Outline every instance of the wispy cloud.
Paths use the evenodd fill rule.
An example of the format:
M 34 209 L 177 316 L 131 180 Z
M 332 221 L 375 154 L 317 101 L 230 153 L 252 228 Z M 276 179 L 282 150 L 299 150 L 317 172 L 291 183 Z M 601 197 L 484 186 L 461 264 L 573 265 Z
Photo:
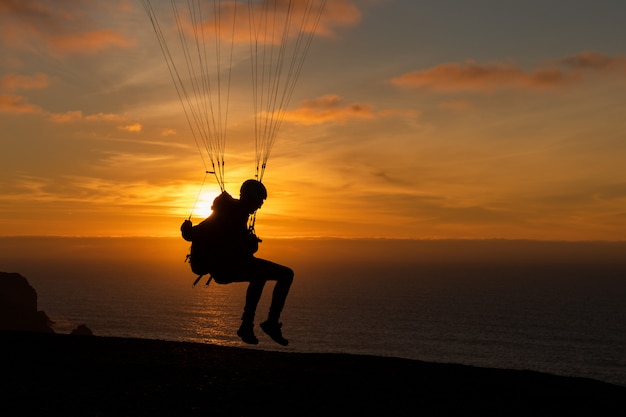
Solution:
M 576 55 L 553 61 L 531 71 L 527 71 L 512 63 L 491 63 L 483 64 L 472 61 L 468 61 L 461 63 L 445 63 L 428 69 L 410 72 L 391 79 L 392 84 L 404 88 L 425 88 L 437 91 L 461 91 L 490 92 L 500 89 L 542 89 L 559 87 L 579 83 L 588 73 L 612 71 L 620 75 L 626 75 L 626 56 L 609 56 L 594 52 L 582 52 Z
M 413 110 L 384 109 L 377 111 L 370 103 L 348 103 L 341 97 L 337 95 L 326 95 L 315 99 L 303 101 L 300 107 L 291 111 L 285 113 L 285 119 L 291 121 L 309 125 L 337 121 L 343 122 L 349 119 L 372 119 L 378 117 L 388 117 L 397 116 L 416 117 L 420 114 Z
M 326 1 L 326 5 L 319 27 L 317 31 L 327 35 L 335 33 L 333 27 L 343 27 L 356 25 L 361 19 L 361 14 L 354 1 L 348 0 Z
M 43 109 L 36 105 L 29 103 L 24 97 L 13 95 L 4 94 L 0 94 L 0 113 L 19 114 L 38 114 L 45 113 Z
M 127 117 L 123 115 L 110 113 L 105 113 L 85 114 L 79 110 L 74 111 L 70 111 L 62 113 L 49 113 L 48 116 L 49 120 L 56 123 L 87 122 L 114 122 L 116 123 L 127 122 Z
M 211 6 L 204 10 L 205 18 L 202 22 L 192 21 L 189 15 L 193 14 L 196 19 L 199 13 L 194 10 L 190 11 L 185 7 L 179 7 L 177 16 L 178 22 L 183 27 L 193 36 L 200 25 L 205 33 L 218 34 L 230 41 L 250 43 L 251 30 L 250 17 L 254 22 L 252 28 L 257 30 L 254 36 L 256 40 L 262 43 L 281 43 L 285 34 L 292 37 L 299 36 L 299 33 L 313 33 L 325 36 L 334 36 L 338 27 L 355 26 L 361 19 L 361 13 L 353 0 L 335 0 L 328 2 L 322 12 L 319 21 L 315 18 L 321 9 L 323 1 L 319 0 L 309 1 L 299 0 L 294 2 L 284 1 L 270 2 L 266 1 L 246 3 L 242 2 L 224 2 L 220 4 L 219 12 L 215 12 Z M 171 10 L 167 13 L 158 11 L 158 7 L 154 9 L 158 20 L 173 17 Z
M 85 114 L 79 110 L 75 110 L 58 113 L 49 112 L 37 104 L 30 103 L 26 97 L 13 94 L 0 94 L 0 113 L 15 114 L 35 114 L 44 115 L 50 121 L 56 123 L 89 122 L 98 122 L 102 121 L 107 122 L 121 123 L 118 127 L 119 129 L 131 132 L 140 132 L 142 129 L 142 125 L 136 122 L 130 123 L 126 115 L 110 113 L 105 113 Z M 5 92 L 9 93 L 19 90 L 46 89 L 50 84 L 48 75 L 42 73 L 38 73 L 31 75 L 26 75 L 11 73 L 0 78 L 0 93 Z
M 139 123 L 134 123 L 125 125 L 121 126 L 118 126 L 118 129 L 130 132 L 141 132 L 142 128 L 142 125 Z
M 7 91 L 27 90 L 36 89 L 40 89 L 48 87 L 50 82 L 48 76 L 41 72 L 30 75 L 14 74 L 16 73 L 6 74 L 0 78 L 0 89 Z
M 78 110 L 59 113 L 52 113 L 35 104 L 30 103 L 26 98 L 21 96 L 8 94 L 0 94 L 0 113 L 22 115 L 41 115 L 47 118 L 51 122 L 61 124 L 99 122 L 112 123 L 116 124 L 117 129 L 133 133 L 141 132 L 143 128 L 142 124 L 137 122 L 129 122 L 127 116 L 119 114 L 107 113 L 84 114 L 83 112 Z
M 0 113 L 17 114 L 45 114 L 46 112 L 40 106 L 30 103 L 27 98 L 19 95 L 11 94 L 16 91 L 21 90 L 43 89 L 49 87 L 49 79 L 47 75 L 41 72 L 31 75 L 26 75 L 11 73 L 0 77 Z
M 353 104 L 345 103 L 341 97 L 337 95 L 327 95 L 316 99 L 303 101 L 299 108 L 286 113 L 285 120 L 296 121 L 305 124 L 316 124 L 331 121 L 344 121 L 350 118 L 374 118 L 374 112 L 371 105 L 362 103 L 355 103 Z
M 59 1 L 55 2 L 40 0 L 8 0 L 0 3 L 0 39 L 7 47 L 23 49 L 35 45 L 60 54 L 87 53 L 89 54 L 113 47 L 128 47 L 133 45 L 133 40 L 125 37 L 121 34 L 103 26 L 97 21 L 89 17 L 86 8 L 90 5 L 84 5 L 71 1 Z M 95 12 L 103 12 L 104 8 Z
M 111 30 L 86 31 L 77 33 L 72 33 L 65 35 L 47 37 L 48 44 L 58 51 L 69 53 L 94 53 L 110 47 L 129 47 L 134 43 L 119 34 Z
M 63 177 L 62 180 L 29 176 L 14 179 L 10 187 L 5 187 L 5 202 L 27 201 L 45 203 L 60 203 L 85 205 L 91 207 L 100 206 L 101 211 L 106 205 L 111 209 L 127 206 L 158 205 L 162 208 L 164 206 L 171 206 L 177 199 L 183 200 L 183 190 L 192 196 L 187 184 L 179 183 L 164 183 L 154 184 L 142 180 L 133 181 L 129 180 L 119 181 L 104 178 L 81 176 L 71 176 Z M 189 197 L 183 202 L 188 203 Z

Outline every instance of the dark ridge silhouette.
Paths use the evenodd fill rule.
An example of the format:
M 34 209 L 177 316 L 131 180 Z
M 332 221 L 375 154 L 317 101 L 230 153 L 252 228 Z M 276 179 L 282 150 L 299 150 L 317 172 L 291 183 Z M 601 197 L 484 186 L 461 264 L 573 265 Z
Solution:
M 451 364 L 439 364 L 403 359 L 343 354 L 325 354 L 277 352 L 181 342 L 103 337 L 77 337 L 59 334 L 0 332 L 0 343 L 3 347 L 0 363 L 4 381 L 11 381 L 3 391 L 3 408 L 20 415 L 109 416 L 210 416 L 217 415 L 326 416 L 448 416 L 465 415 L 492 416 L 626 416 L 626 388 L 589 379 L 554 376 L 537 372 L 490 369 Z
M 23 276 L 13 273 L 0 273 L 0 301 L 1 315 L 0 344 L 3 348 L 0 363 L 4 385 L 0 411 L 19 415 L 110 416 L 156 416 L 257 415 L 288 416 L 352 415 L 434 416 L 438 415 L 523 416 L 626 416 L 626 388 L 590 379 L 556 376 L 537 372 L 482 368 L 453 364 L 437 364 L 405 359 L 343 354 L 324 354 L 275 352 L 192 343 L 93 336 L 79 337 L 54 333 L 45 314 L 37 309 L 36 293 Z M 79 325 L 72 335 L 93 335 L 87 326 Z
M 53 322 L 49 319 L 45 312 L 37 310 L 37 294 L 35 290 L 21 274 L 15 273 L 0 272 L 0 330 L 30 331 L 32 332 L 55 333 L 52 327 Z

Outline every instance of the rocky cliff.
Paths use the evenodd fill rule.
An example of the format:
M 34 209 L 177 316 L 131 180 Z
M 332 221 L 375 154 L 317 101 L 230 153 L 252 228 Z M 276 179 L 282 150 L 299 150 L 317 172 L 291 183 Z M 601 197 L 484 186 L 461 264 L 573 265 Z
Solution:
M 54 333 L 52 326 L 52 322 L 48 317 L 45 312 L 37 310 L 37 294 L 35 290 L 22 275 L 15 273 L 0 272 L 0 330 L 27 331 L 33 332 Z

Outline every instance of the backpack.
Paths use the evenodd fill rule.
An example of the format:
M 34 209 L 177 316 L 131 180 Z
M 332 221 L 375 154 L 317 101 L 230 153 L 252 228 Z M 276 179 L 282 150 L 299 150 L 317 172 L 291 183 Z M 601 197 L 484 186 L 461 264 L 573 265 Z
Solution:
M 209 275 L 209 279 L 205 285 L 209 285 L 213 277 L 211 274 L 217 256 L 216 251 L 219 244 L 219 238 L 217 235 L 215 221 L 211 216 L 195 227 L 189 220 L 185 220 L 181 226 L 182 237 L 186 240 L 192 242 L 189 251 L 184 261 L 189 262 L 192 272 L 198 276 L 192 285 L 195 286 L 203 276 Z
M 233 219 L 232 215 L 237 203 L 228 193 L 224 192 L 215 199 L 212 208 L 214 213 L 194 227 L 190 220 L 185 220 L 181 226 L 182 237 L 186 240 L 191 242 L 191 248 L 185 260 L 190 263 L 192 272 L 198 276 L 193 285 L 195 286 L 204 275 L 209 275 L 209 279 L 205 285 L 209 285 L 213 278 L 219 283 L 229 283 L 228 275 L 228 266 L 247 256 L 253 255 L 257 251 L 260 240 L 252 231 L 234 232 L 231 228 Z M 215 277 L 216 272 L 219 277 Z

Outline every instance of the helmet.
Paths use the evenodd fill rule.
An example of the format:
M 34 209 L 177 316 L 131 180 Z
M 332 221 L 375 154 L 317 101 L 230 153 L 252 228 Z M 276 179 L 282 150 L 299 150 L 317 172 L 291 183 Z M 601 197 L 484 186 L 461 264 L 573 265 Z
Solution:
M 259 181 L 252 179 L 250 179 L 245 181 L 242 185 L 240 189 L 240 194 L 243 198 L 244 195 L 249 198 L 258 198 L 264 200 L 267 198 L 267 191 L 264 185 Z

